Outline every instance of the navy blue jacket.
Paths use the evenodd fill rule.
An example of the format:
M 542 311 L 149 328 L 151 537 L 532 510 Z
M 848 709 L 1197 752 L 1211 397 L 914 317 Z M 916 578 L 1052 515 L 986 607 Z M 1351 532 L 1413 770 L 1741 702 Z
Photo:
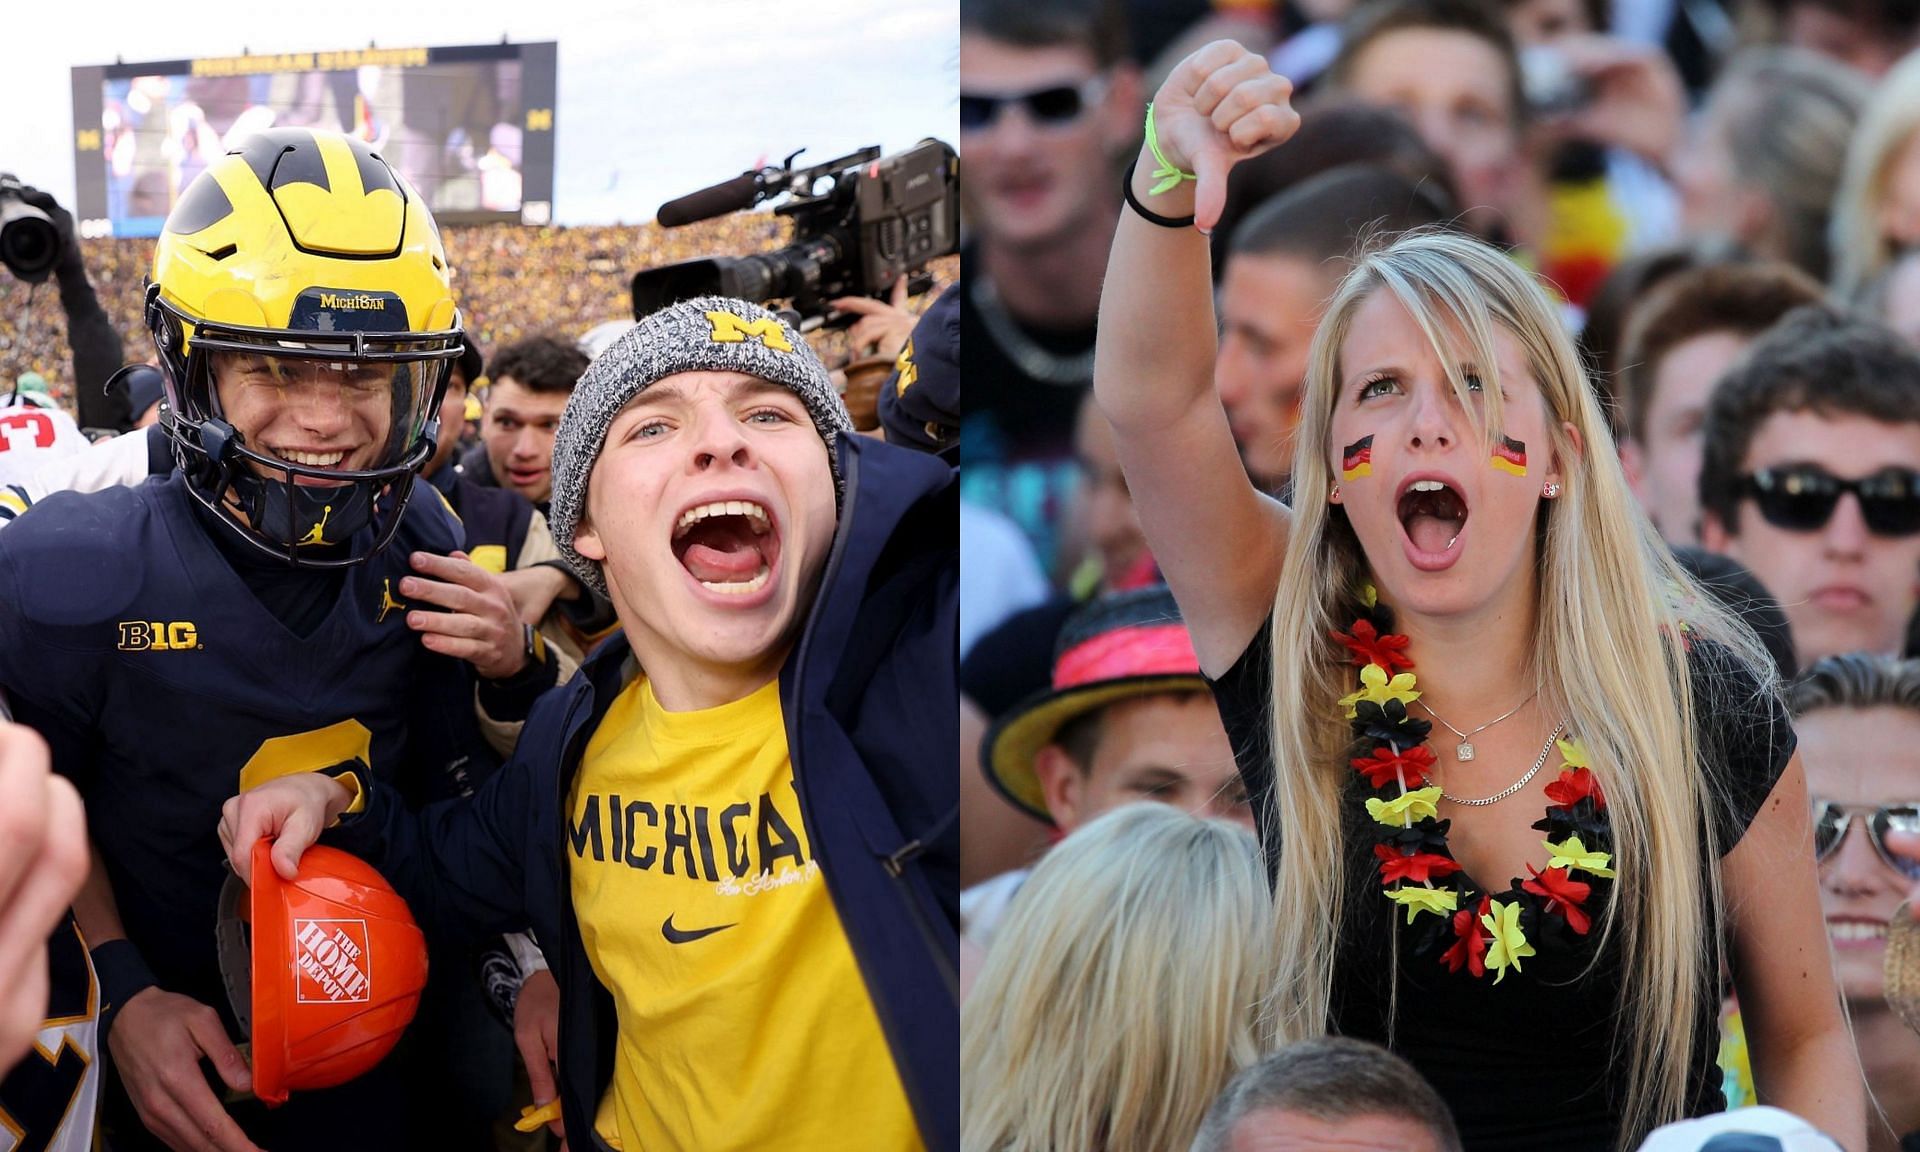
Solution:
M 782 711 L 808 836 L 872 1000 L 927 1148 L 940 1152 L 958 1149 L 957 939 L 959 843 L 957 749 L 958 475 L 936 458 L 855 436 L 842 436 L 837 456 L 846 485 L 840 520 L 818 596 L 779 676 Z M 570 681 L 545 695 L 531 713 L 513 759 L 472 797 L 409 814 L 387 788 L 373 787 L 366 812 L 345 820 L 328 838 L 381 866 L 422 919 L 439 928 L 472 934 L 532 927 L 561 987 L 559 1079 L 565 1123 L 576 1147 L 588 1147 L 597 1106 L 614 1073 L 615 1004 L 589 965 L 571 905 L 566 860 L 566 797 L 588 740 L 633 671 L 625 635 L 615 635 Z

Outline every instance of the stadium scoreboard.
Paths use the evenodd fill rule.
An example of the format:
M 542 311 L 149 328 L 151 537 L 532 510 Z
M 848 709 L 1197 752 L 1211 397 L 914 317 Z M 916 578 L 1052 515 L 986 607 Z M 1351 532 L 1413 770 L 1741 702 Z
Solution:
M 541 226 L 551 222 L 557 61 L 555 42 L 301 52 L 76 67 L 72 70 L 77 216 L 82 236 L 156 236 L 181 191 L 215 158 L 254 132 L 273 127 L 307 126 L 341 131 L 366 141 L 416 188 L 441 223 L 515 221 Z

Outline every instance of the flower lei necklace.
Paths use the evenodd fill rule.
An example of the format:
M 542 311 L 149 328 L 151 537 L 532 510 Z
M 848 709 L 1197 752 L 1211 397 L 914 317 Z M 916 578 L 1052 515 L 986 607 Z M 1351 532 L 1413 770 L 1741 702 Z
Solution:
M 1590 932 L 1593 916 L 1615 874 L 1611 867 L 1612 836 L 1604 798 L 1578 739 L 1557 741 L 1567 766 L 1548 787 L 1546 817 L 1531 826 L 1547 833 L 1548 868 L 1514 880 L 1505 893 L 1478 893 L 1448 848 L 1449 820 L 1436 819 L 1442 789 L 1429 778 L 1436 759 L 1426 742 L 1433 724 L 1409 716 L 1406 707 L 1418 698 L 1406 636 L 1392 634 L 1392 617 L 1370 585 L 1361 590 L 1362 606 L 1350 632 L 1332 632 L 1360 668 L 1360 689 L 1340 699 L 1358 742 L 1350 764 L 1378 794 L 1364 801 L 1378 835 L 1373 851 L 1386 897 L 1405 908 L 1410 926 L 1424 913 L 1435 914 L 1415 937 L 1415 953 L 1432 955 L 1451 972 L 1483 977 L 1490 968 L 1496 984 L 1536 951 L 1534 941 L 1562 950 Z M 1576 871 L 1593 879 L 1574 880 Z

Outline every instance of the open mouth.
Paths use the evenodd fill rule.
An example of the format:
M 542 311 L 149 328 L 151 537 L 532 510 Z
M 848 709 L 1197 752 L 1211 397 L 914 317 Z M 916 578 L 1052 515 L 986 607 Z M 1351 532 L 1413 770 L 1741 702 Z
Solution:
M 768 510 L 754 501 L 726 500 L 696 505 L 682 513 L 673 530 L 672 545 L 675 556 L 701 586 L 717 594 L 745 596 L 758 591 L 767 584 L 779 554 L 779 537 Z
M 1428 478 L 1412 481 L 1403 488 L 1398 501 L 1397 514 L 1407 536 L 1417 550 L 1426 553 L 1445 553 L 1452 550 L 1467 521 L 1468 511 L 1464 497 L 1454 488 L 1442 481 Z

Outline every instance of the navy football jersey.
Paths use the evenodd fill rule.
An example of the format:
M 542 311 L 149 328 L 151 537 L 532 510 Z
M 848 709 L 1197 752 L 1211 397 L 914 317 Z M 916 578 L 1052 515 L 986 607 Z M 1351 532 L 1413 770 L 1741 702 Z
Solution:
M 216 828 L 225 799 L 268 778 L 360 760 L 379 779 L 419 795 L 421 777 L 471 768 L 464 760 L 488 755 L 478 739 L 467 666 L 425 650 L 405 622 L 406 606 L 397 591 L 412 551 L 449 552 L 460 545 L 458 523 L 430 487 L 419 485 L 395 540 L 363 565 L 347 570 L 336 602 L 307 637 L 296 635 L 262 604 L 210 537 L 227 529 L 203 514 L 178 474 L 134 487 L 52 495 L 13 522 L 0 542 L 0 685 L 25 719 L 46 728 L 57 770 L 73 778 L 85 797 L 91 835 L 104 860 L 126 931 L 166 990 L 182 993 L 229 1013 L 215 952 L 216 902 L 226 868 Z

